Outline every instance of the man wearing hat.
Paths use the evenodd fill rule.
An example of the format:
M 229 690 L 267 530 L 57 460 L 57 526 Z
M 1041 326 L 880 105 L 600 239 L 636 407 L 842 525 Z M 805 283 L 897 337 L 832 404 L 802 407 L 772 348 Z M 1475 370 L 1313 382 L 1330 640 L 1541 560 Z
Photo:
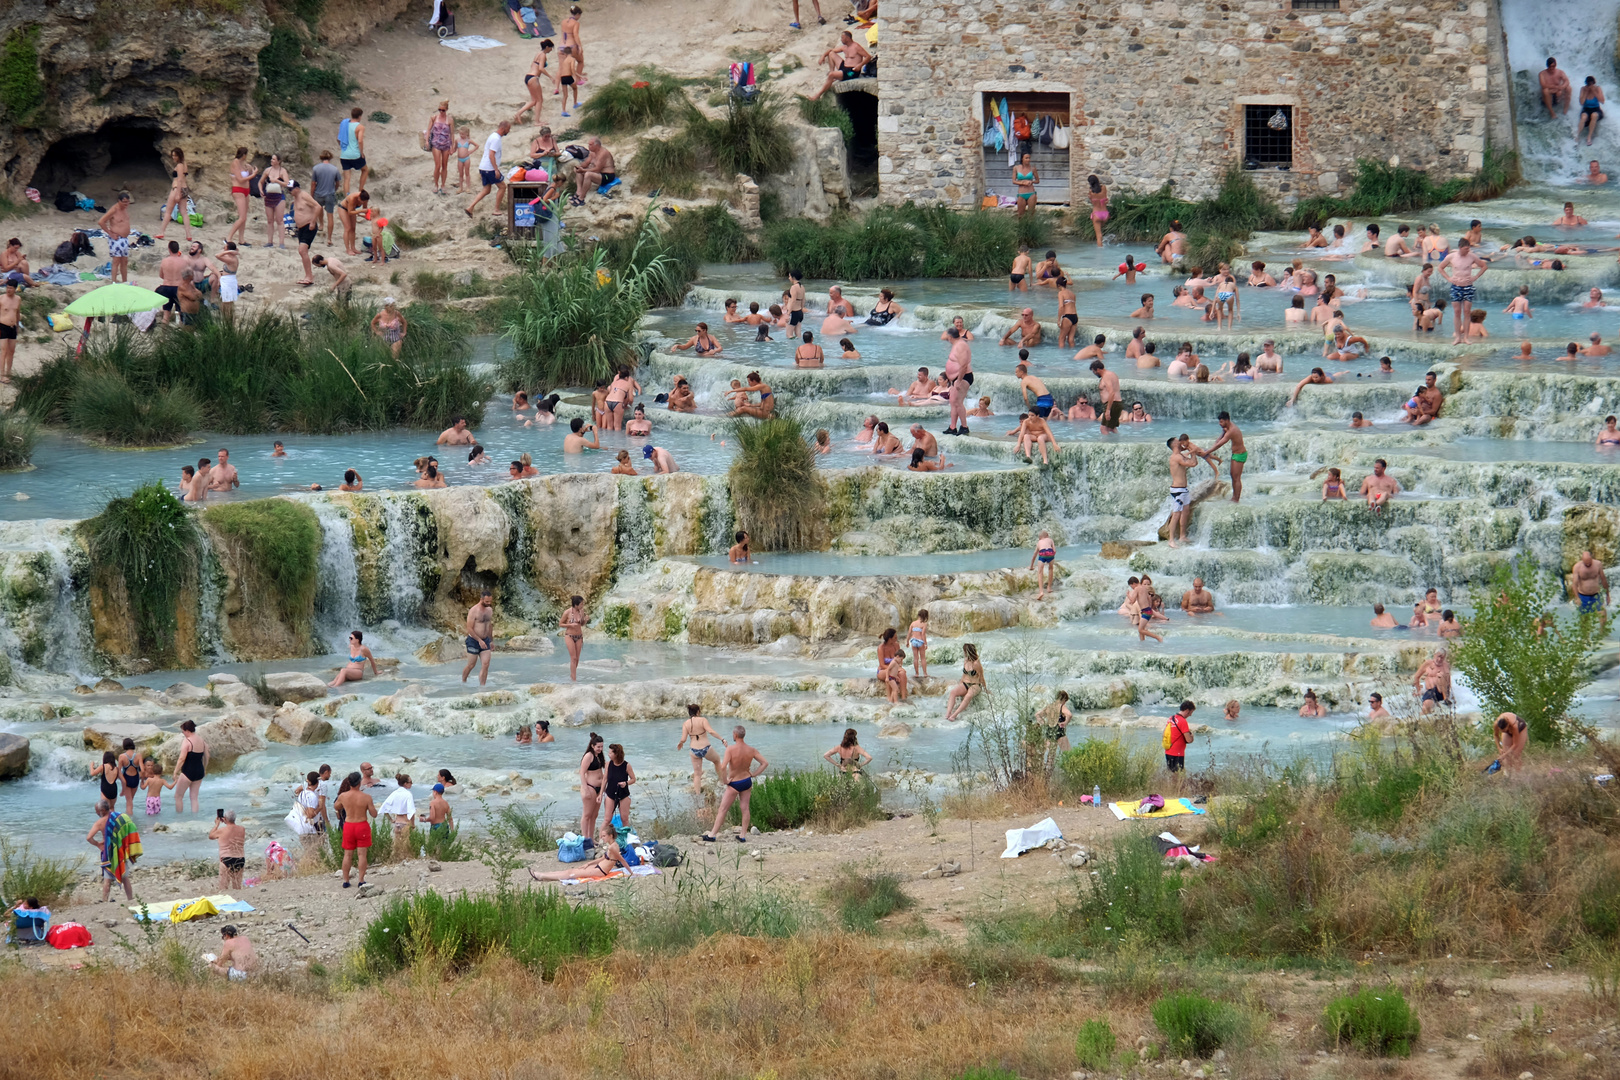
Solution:
M 432 794 L 428 808 L 429 836 L 443 833 L 448 834 L 452 829 L 452 811 L 444 796 L 445 788 L 444 783 L 435 783 L 432 788 Z
M 243 981 L 256 965 L 256 956 L 250 940 L 233 925 L 225 925 L 220 931 L 223 941 L 220 953 L 216 958 L 204 956 L 211 971 L 225 976 L 232 981 Z
M 672 455 L 665 449 L 656 447 L 651 444 L 646 444 L 643 448 L 644 459 L 649 460 L 653 463 L 657 474 L 670 474 L 678 472 L 678 467 Z

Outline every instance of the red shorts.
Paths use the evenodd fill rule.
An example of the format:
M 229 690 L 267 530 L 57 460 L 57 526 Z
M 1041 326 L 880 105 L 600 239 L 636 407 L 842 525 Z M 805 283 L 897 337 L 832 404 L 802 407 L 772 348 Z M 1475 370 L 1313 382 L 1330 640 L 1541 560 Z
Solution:
M 344 822 L 342 836 L 342 849 L 346 851 L 372 847 L 372 834 L 369 822 L 361 821 L 357 822 Z

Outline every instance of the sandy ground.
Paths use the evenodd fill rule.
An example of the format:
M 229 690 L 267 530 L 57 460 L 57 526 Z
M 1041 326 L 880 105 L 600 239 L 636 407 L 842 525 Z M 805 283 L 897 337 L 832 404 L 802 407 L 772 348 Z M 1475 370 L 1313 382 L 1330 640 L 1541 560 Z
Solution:
M 388 124 L 367 121 L 366 144 L 373 208 L 439 240 L 382 267 L 341 256 L 341 230 L 330 248 L 323 232 L 311 252 L 340 256 L 360 298 L 409 297 L 409 280 L 421 270 L 501 274 L 510 264 L 484 240 L 472 236 L 464 208 L 472 195 L 434 195 L 431 157 L 419 148 L 418 136 L 441 99 L 449 98 L 456 127 L 467 125 L 479 150 L 489 133 L 528 99 L 522 79 L 537 48 L 491 11 L 467 6 L 458 16 L 458 32 L 500 39 L 506 47 L 465 53 L 445 48 L 421 25 L 416 8 L 393 25 L 379 28 L 341 55 L 343 70 L 360 86 L 351 102 L 331 103 L 302 122 L 309 134 L 311 164 L 322 149 L 337 150 L 336 127 L 352 105 L 393 115 Z M 647 64 L 690 78 L 710 78 L 719 87 L 733 58 L 772 59 L 774 69 L 799 66 L 775 83 L 786 93 L 811 93 L 822 81 L 814 66 L 821 53 L 836 42 L 844 10 L 827 2 L 828 25 L 792 31 L 787 4 L 755 0 L 730 0 L 701 4 L 672 0 L 611 0 L 591 6 L 580 27 L 591 84 Z M 297 308 L 330 280 L 319 270 L 312 289 L 295 284 L 304 275 L 295 247 L 267 249 L 263 203 L 253 201 L 239 280 L 255 287 L 238 304 L 247 313 L 268 303 Z M 169 183 L 155 162 L 124 166 L 82 182 L 78 189 L 107 206 L 123 186 L 133 194 L 132 216 L 136 229 L 156 233 Z M 51 250 L 74 229 L 93 229 L 96 215 L 83 212 L 64 214 L 45 204 L 38 211 L 0 224 L 0 231 L 21 238 L 34 268 L 49 264 Z M 192 232 L 210 255 L 220 250 L 235 213 L 222 161 L 206 163 L 193 194 L 208 224 Z M 593 199 L 587 209 L 566 214 L 567 226 L 587 236 L 628 227 L 642 215 L 649 200 L 626 192 L 612 200 Z M 542 123 L 561 136 L 578 122 L 560 117 L 559 99 L 548 95 L 540 118 L 530 116 L 506 138 L 505 160 L 517 161 Z M 52 335 L 23 335 L 14 370 L 27 375 L 59 346 Z M 162 244 L 131 254 L 131 283 L 155 287 Z M 95 285 L 41 288 L 58 309 Z M 622 168 L 633 153 L 636 139 L 612 137 L 606 141 Z M 294 178 L 307 179 L 310 166 L 288 164 Z M 184 241 L 185 230 L 175 223 L 165 237 Z M 559 23 L 567 5 L 553 2 L 551 18 Z M 478 210 L 494 216 L 493 194 Z M 2 387 L 0 404 L 12 400 L 12 388 Z M 693 96 L 701 104 L 707 93 L 699 87 Z M 88 257 L 74 269 L 91 269 Z

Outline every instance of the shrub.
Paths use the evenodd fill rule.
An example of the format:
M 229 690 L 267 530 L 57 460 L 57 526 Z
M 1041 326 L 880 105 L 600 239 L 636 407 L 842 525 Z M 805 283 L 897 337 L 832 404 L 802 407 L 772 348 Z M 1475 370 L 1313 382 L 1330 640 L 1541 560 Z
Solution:
M 721 177 L 728 178 L 740 172 L 757 180 L 786 171 L 794 159 L 793 145 L 781 116 L 783 103 L 769 90 L 763 90 L 753 102 L 746 105 L 728 97 L 725 117 L 716 120 L 706 117 L 694 108 L 690 109 L 685 129 L 686 136 L 713 161 Z
M 744 883 L 740 875 L 719 873 L 702 864 L 689 862 L 674 879 L 674 896 L 639 906 L 626 915 L 637 948 L 652 951 L 681 951 L 718 934 L 782 939 L 797 936 L 809 920 L 807 911 L 797 895 L 774 886 Z
M 272 28 L 269 41 L 258 53 L 259 82 L 256 94 L 262 105 L 283 109 L 302 120 L 315 111 L 307 99 L 310 95 L 325 93 L 341 100 L 349 99 L 355 86 L 338 67 L 325 67 L 305 61 L 301 37 L 288 25 L 279 25 Z
M 200 540 L 196 527 L 184 504 L 158 480 L 136 488 L 129 496 L 112 498 L 98 515 L 79 524 L 93 566 L 107 588 L 121 582 L 127 593 L 129 609 L 136 626 L 138 647 L 166 655 L 172 651 L 177 627 L 177 606 L 182 588 L 197 581 Z
M 1094 786 L 1100 786 L 1105 794 L 1128 794 L 1142 790 L 1154 773 L 1156 764 L 1151 748 L 1140 744 L 1129 744 L 1116 735 L 1112 739 L 1087 738 L 1059 757 L 1059 768 L 1065 782 L 1078 791 L 1089 793 Z
M 441 301 L 449 298 L 453 287 L 453 275 L 448 272 L 438 273 L 430 271 L 420 271 L 413 277 L 412 290 L 417 299 L 427 302 Z
M 1361 1052 L 1379 1056 L 1409 1056 L 1420 1031 L 1420 1025 L 1402 993 L 1393 987 L 1385 987 L 1378 990 L 1366 989 L 1358 993 L 1335 998 L 1324 1011 L 1323 1028 L 1331 1042 L 1336 1045 L 1348 1042 Z
M 689 259 L 697 264 L 746 262 L 756 260 L 760 255 L 758 246 L 725 204 L 713 204 L 685 210 L 675 217 L 663 238 L 664 251 L 685 261 Z
M 667 139 L 648 138 L 643 140 L 629 163 L 628 172 L 635 177 L 635 190 L 641 194 L 657 190 L 685 198 L 696 194 L 700 177 L 697 160 L 697 149 L 689 138 L 681 133 Z
M 853 142 L 854 137 L 853 122 L 848 112 L 844 110 L 835 98 L 824 97 L 813 99 L 798 94 L 796 98 L 800 117 L 807 122 L 818 127 L 834 128 L 840 131 L 846 146 Z
M 1357 159 L 1352 192 L 1348 197 L 1316 196 L 1299 202 L 1288 220 L 1288 228 L 1322 227 L 1332 217 L 1362 218 L 1417 211 L 1455 201 L 1478 201 L 1499 196 L 1520 180 L 1518 153 L 1487 146 L 1481 167 L 1471 177 L 1460 177 L 1436 183 L 1426 172 L 1367 158 Z
M 840 215 L 823 225 L 799 218 L 772 221 L 765 230 L 762 253 L 782 274 L 793 268 L 808 276 L 846 280 L 889 280 L 906 277 L 984 277 L 1002 273 L 1022 244 L 1044 244 L 1045 218 L 1037 226 L 1028 217 L 1021 222 L 1013 216 L 979 210 L 963 213 L 938 206 L 922 207 L 909 203 L 899 207 L 877 207 L 861 215 Z
M 544 822 L 540 813 L 527 807 L 514 803 L 509 803 L 499 808 L 493 815 L 490 828 L 493 836 L 498 832 L 501 839 L 508 841 L 513 847 L 526 852 L 548 852 L 556 849 L 556 831 Z
M 29 843 L 0 835 L 0 909 L 7 909 L 31 896 L 47 907 L 70 901 L 82 860 L 52 859 L 35 855 Z
M 190 431 L 199 425 L 200 413 L 191 395 L 184 388 L 172 387 L 145 393 L 138 391 L 117 371 L 86 370 L 77 379 L 67 413 L 68 422 L 80 432 L 113 445 L 128 446 L 168 446 L 182 443 Z
M 1279 209 L 1255 185 L 1251 176 L 1236 165 L 1227 170 L 1215 198 L 1194 202 L 1177 198 L 1168 183 L 1149 196 L 1121 189 L 1110 198 L 1110 228 L 1127 242 L 1157 242 L 1171 227 L 1173 221 L 1179 220 L 1188 238 L 1188 257 L 1213 260 L 1199 265 L 1209 265 L 1241 256 L 1242 244 L 1256 230 L 1281 228 L 1286 220 Z
M 891 872 L 863 874 L 849 865 L 840 869 L 827 891 L 834 903 L 841 923 L 846 930 L 868 934 L 877 932 L 877 921 L 899 911 L 907 910 L 915 905 L 915 900 L 905 892 L 901 877 Z
M 1451 646 L 1452 663 L 1478 695 L 1488 721 L 1505 711 L 1513 712 L 1528 725 L 1530 740 L 1547 745 L 1563 743 L 1579 735 L 1583 726 L 1569 715 L 1580 689 L 1592 680 L 1594 658 L 1609 628 L 1602 610 L 1561 618 L 1551 613 L 1563 597 L 1562 582 L 1526 559 L 1498 568 L 1489 585 L 1472 589 L 1469 615 L 1462 617 L 1463 638 Z
M 1173 1056 L 1208 1058 L 1215 1050 L 1234 1045 L 1239 1041 L 1245 1027 L 1243 1015 L 1232 1005 L 1193 994 L 1172 994 L 1160 999 L 1152 1008 L 1152 1016 L 1155 1024 L 1168 1041 Z
M 594 88 L 590 98 L 580 106 L 580 127 L 583 131 L 597 133 L 617 133 L 630 132 L 665 123 L 673 109 L 686 100 L 679 81 L 675 76 L 651 67 L 637 68 L 635 80 L 621 76 Z
M 370 969 L 381 975 L 420 964 L 447 973 L 464 971 L 500 950 L 548 980 L 564 962 L 575 957 L 600 957 L 613 951 L 619 928 L 599 908 L 583 904 L 574 909 L 558 892 L 549 889 L 449 898 L 431 890 L 394 898 L 367 927 L 362 938 L 362 953 Z
M 957 1075 L 953 1080 L 1021 1080 L 1018 1073 L 1007 1068 L 983 1066 L 969 1069 Z
M 509 387 L 547 388 L 591 385 L 610 378 L 619 366 L 635 366 L 639 358 L 639 326 L 670 262 L 661 253 L 641 260 L 642 250 L 655 251 L 660 243 L 658 227 L 648 212 L 623 264 L 610 268 L 607 251 L 599 245 L 587 253 L 566 255 L 548 263 L 534 251 L 523 271 L 506 279 L 507 295 L 517 302 L 504 323 L 504 334 L 514 345 L 512 357 L 500 364 L 499 379 Z
M 804 426 L 796 417 L 780 416 L 758 420 L 741 419 L 733 426 L 737 452 L 728 472 L 728 484 L 737 515 L 738 527 L 747 530 L 761 551 L 818 549 L 824 542 L 827 525 L 826 489 L 819 476 L 814 453 L 805 438 Z
M 39 68 L 37 46 L 40 28 L 37 24 L 14 26 L 0 45 L 0 106 L 9 120 L 20 125 L 31 119 L 35 111 L 46 99 L 46 90 Z
M 1076 1054 L 1079 1063 L 1088 1070 L 1099 1071 L 1106 1069 L 1112 1064 L 1117 1045 L 1117 1037 L 1106 1020 L 1092 1019 L 1082 1024 L 1077 1035 Z
M 30 464 L 32 453 L 37 443 L 39 432 L 38 426 L 31 418 L 14 413 L 0 414 L 0 471 L 21 469 Z
M 776 775 L 754 782 L 750 805 L 751 821 L 763 831 L 795 828 L 815 820 L 833 826 L 844 826 L 874 819 L 880 815 L 880 793 L 870 779 L 821 769 L 797 772 L 789 768 Z M 734 805 L 728 820 L 733 825 L 740 823 L 740 808 Z
M 1179 870 L 1169 869 L 1155 848 L 1141 838 L 1117 839 L 1110 854 L 1098 860 L 1091 888 L 1081 896 L 1075 913 L 1086 934 L 1096 943 L 1113 943 L 1128 932 L 1137 932 L 1150 942 L 1177 942 L 1185 935 L 1180 893 L 1182 876 Z
M 272 498 L 211 506 L 203 514 L 205 522 L 242 553 L 240 564 L 266 583 L 284 621 L 306 631 L 313 617 L 322 529 L 315 514 L 308 506 L 288 500 Z

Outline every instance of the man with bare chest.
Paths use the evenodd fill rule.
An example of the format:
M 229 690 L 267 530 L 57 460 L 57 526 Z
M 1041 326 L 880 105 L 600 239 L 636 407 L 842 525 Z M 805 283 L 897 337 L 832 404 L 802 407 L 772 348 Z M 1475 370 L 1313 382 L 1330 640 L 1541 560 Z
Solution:
M 109 252 L 111 263 L 111 281 L 127 283 L 131 228 L 129 216 L 130 194 L 126 191 L 121 191 L 117 201 L 98 220 L 97 225 L 109 239 Z
M 487 590 L 482 593 L 480 601 L 469 609 L 465 624 L 468 659 L 462 674 L 462 682 L 466 681 L 473 668 L 481 663 L 480 676 L 480 685 L 486 685 L 493 646 L 492 637 L 494 620 L 492 594 Z
M 159 269 L 160 282 L 155 291 L 164 297 L 166 301 L 162 309 L 162 321 L 165 325 L 170 321 L 171 313 L 178 312 L 180 287 L 184 274 L 187 269 L 187 261 L 180 253 L 179 241 L 168 241 L 168 252 L 161 261 Z
M 0 298 L 0 384 L 10 384 L 20 321 L 21 296 L 15 282 L 7 280 Z
M 1453 344 L 1465 344 L 1471 320 L 1472 307 L 1475 296 L 1475 284 L 1480 276 L 1489 269 L 1489 264 L 1474 255 L 1469 240 L 1459 239 L 1456 250 L 1446 257 L 1440 267 L 1440 275 L 1449 284 L 1454 317 L 1454 333 Z

